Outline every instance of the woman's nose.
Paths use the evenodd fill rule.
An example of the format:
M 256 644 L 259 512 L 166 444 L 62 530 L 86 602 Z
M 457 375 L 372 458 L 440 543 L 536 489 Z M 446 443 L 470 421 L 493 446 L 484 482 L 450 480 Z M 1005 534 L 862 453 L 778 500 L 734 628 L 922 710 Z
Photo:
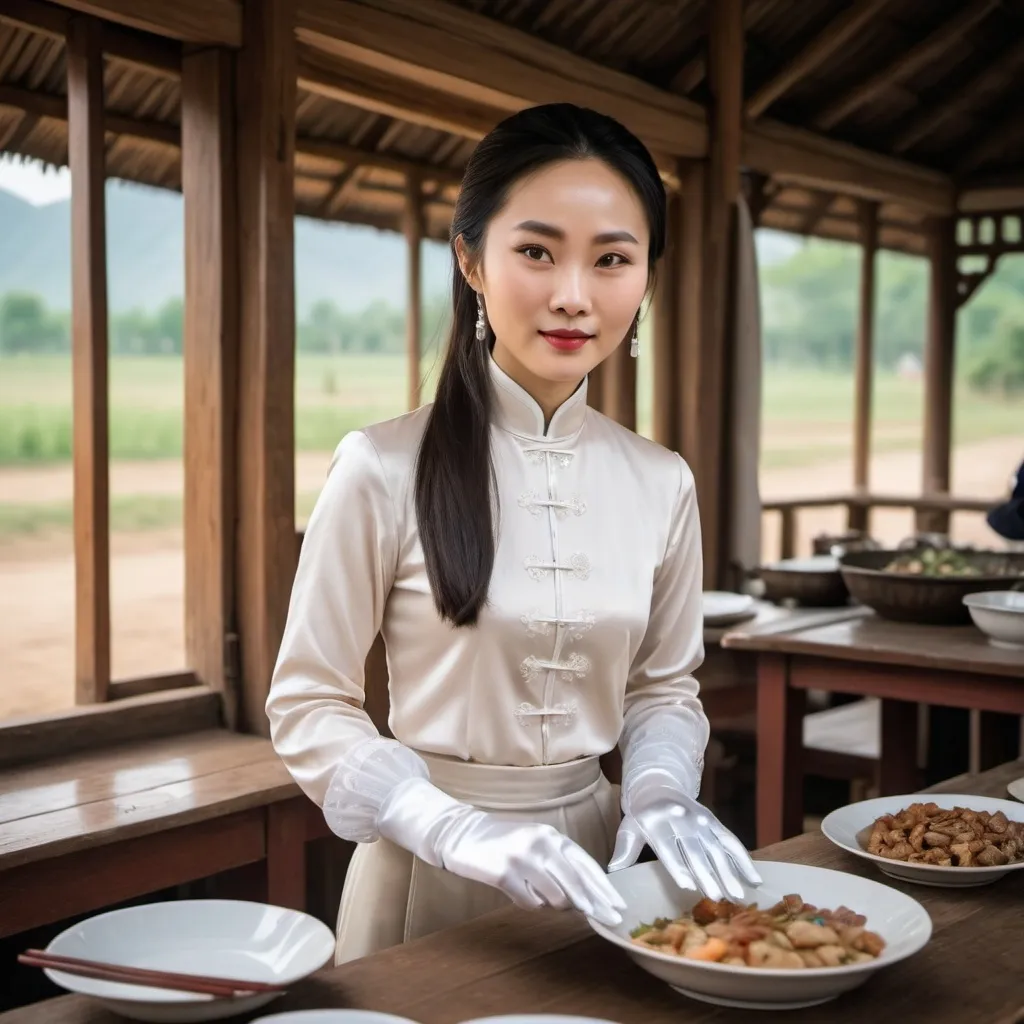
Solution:
M 556 286 L 552 294 L 550 305 L 553 312 L 560 311 L 571 318 L 588 314 L 592 308 L 585 274 L 578 269 L 566 267 L 558 276 Z

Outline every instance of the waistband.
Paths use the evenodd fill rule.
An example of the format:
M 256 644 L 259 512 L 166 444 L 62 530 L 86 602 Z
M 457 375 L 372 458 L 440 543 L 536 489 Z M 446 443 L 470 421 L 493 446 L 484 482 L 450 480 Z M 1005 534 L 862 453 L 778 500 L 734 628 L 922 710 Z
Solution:
M 596 756 L 558 764 L 523 767 L 482 764 L 416 751 L 428 766 L 432 783 L 451 796 L 485 810 L 538 810 L 570 805 L 584 800 L 597 790 L 603 778 L 599 760 Z

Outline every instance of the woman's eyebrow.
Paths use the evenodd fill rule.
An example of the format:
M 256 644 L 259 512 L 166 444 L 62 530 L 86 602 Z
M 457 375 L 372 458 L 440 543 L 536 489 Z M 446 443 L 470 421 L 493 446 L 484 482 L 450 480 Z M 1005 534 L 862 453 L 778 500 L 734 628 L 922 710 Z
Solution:
M 565 232 L 556 226 L 533 220 L 528 220 L 517 224 L 515 229 L 529 232 L 558 240 L 564 240 Z M 608 244 L 618 242 L 624 242 L 639 244 L 637 239 L 629 232 L 625 230 L 619 230 L 597 234 L 593 240 L 595 244 Z

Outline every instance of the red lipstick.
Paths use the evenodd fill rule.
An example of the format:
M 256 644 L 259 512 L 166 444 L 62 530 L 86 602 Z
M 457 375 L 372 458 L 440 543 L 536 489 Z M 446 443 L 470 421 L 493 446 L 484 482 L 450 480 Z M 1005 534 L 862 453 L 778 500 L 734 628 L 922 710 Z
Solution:
M 555 329 L 549 331 L 544 329 L 539 332 L 552 347 L 562 352 L 574 352 L 583 347 L 593 336 L 581 330 Z

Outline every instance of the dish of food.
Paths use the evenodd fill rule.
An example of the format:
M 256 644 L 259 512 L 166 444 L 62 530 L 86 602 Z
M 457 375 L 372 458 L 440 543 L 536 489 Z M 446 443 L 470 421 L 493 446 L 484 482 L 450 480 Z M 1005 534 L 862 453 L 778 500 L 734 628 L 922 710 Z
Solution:
M 878 957 L 886 945 L 881 936 L 866 929 L 866 918 L 844 907 L 834 911 L 815 907 L 795 893 L 785 897 L 769 909 L 722 900 L 701 899 L 688 913 L 673 919 L 657 919 L 651 924 L 643 924 L 630 933 L 633 942 L 658 951 L 690 959 L 754 968 L 800 969 L 842 966 L 872 960 Z
M 949 808 L 930 802 L 912 804 L 894 814 L 885 814 L 875 819 L 867 846 L 868 852 L 887 859 L 949 867 L 998 867 L 1024 860 L 1024 824 L 1009 820 L 1001 810 L 994 813 L 956 806 Z
M 886 875 L 906 881 L 941 887 L 965 887 L 987 885 L 1015 871 L 1024 871 L 1024 806 L 1017 801 L 959 793 L 938 795 L 913 793 L 876 798 L 851 804 L 830 812 L 822 821 L 821 830 L 830 841 L 851 854 L 872 861 Z
M 919 551 L 907 552 L 892 559 L 885 567 L 883 571 L 903 574 L 930 576 L 981 576 L 981 570 L 965 556 L 963 552 L 952 549 L 939 549 L 927 548 Z

